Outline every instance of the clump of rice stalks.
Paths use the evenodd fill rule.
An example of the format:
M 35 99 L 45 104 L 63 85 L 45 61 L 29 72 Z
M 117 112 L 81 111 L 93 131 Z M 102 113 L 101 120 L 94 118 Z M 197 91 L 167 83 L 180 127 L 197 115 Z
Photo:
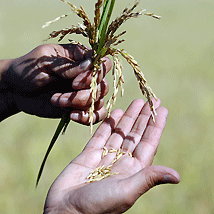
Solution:
M 65 0 L 60 0 L 69 5 L 71 10 L 82 19 L 83 23 L 82 24 L 74 25 L 68 28 L 52 32 L 47 39 L 49 39 L 58 37 L 60 42 L 65 36 L 72 34 L 79 34 L 87 38 L 92 49 L 93 74 L 90 86 L 92 102 L 89 112 L 89 121 L 92 131 L 94 106 L 97 92 L 97 78 L 103 56 L 112 56 L 113 60 L 113 86 L 114 90 L 112 95 L 107 104 L 108 116 L 112 107 L 115 103 L 119 89 L 121 89 L 121 94 L 122 96 L 124 91 L 123 86 L 124 81 L 123 72 L 123 68 L 119 56 L 121 56 L 130 64 L 133 69 L 141 90 L 149 102 L 153 120 L 156 113 L 151 100 L 151 97 L 157 98 L 149 86 L 138 64 L 131 55 L 124 50 L 116 47 L 126 40 L 120 38 L 127 32 L 125 31 L 116 35 L 117 31 L 123 23 L 132 18 L 136 18 L 142 15 L 150 16 L 157 19 L 162 18 L 152 13 L 144 13 L 146 9 L 141 9 L 137 12 L 133 12 L 141 1 L 137 1 L 131 8 L 125 8 L 119 16 L 109 24 L 110 19 L 116 0 L 97 0 L 95 4 L 94 14 L 94 19 L 92 23 L 82 6 L 78 8 L 71 3 Z M 46 160 L 57 138 L 62 130 L 65 131 L 69 121 L 69 115 L 67 112 L 63 117 L 57 129 L 45 156 L 38 175 L 37 184 L 39 180 Z M 70 14 L 66 14 L 46 23 L 43 27 L 46 27 L 59 20 L 68 16 Z

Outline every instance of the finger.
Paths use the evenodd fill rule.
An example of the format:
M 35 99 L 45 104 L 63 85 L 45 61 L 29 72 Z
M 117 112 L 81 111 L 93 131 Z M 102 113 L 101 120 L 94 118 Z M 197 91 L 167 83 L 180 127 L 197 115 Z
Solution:
M 96 102 L 95 101 L 95 105 L 94 108 L 95 106 L 95 111 L 100 109 L 104 106 L 105 102 L 104 98 L 101 99 Z M 89 109 L 89 108 L 92 106 L 88 106 L 88 111 Z
M 93 72 L 90 70 L 91 71 L 81 72 L 73 81 L 72 87 L 75 89 L 77 89 L 90 88 L 91 81 Z M 107 57 L 106 57 L 102 59 L 104 62 L 100 65 L 101 69 L 102 70 L 98 71 L 97 83 L 99 84 L 110 70 L 111 70 L 112 66 L 110 59 Z
M 75 110 L 71 112 L 70 116 L 71 120 L 72 120 L 81 124 L 86 125 L 90 125 L 89 120 L 89 114 L 87 110 L 87 112 L 85 111 Z M 102 120 L 106 117 L 107 113 L 106 109 L 103 106 L 101 109 L 97 110 L 94 111 L 93 116 L 93 124 L 96 123 L 100 122 Z
M 92 62 L 91 57 L 92 53 L 91 49 L 88 48 L 82 45 L 74 44 L 70 44 L 72 43 L 68 44 L 60 45 L 64 48 L 65 54 L 66 56 L 78 63 L 78 66 L 77 66 L 72 69 L 68 70 L 64 73 L 65 77 L 70 79 L 78 76 L 78 75 L 87 71 L 91 68 Z
M 90 70 L 92 63 L 90 58 L 84 60 L 80 62 L 72 61 L 69 59 L 65 58 L 61 58 L 57 57 L 49 66 L 49 68 L 55 75 L 60 76 L 67 79 L 73 79 L 79 75 L 80 73 L 84 73 L 86 71 Z
M 104 105 L 105 103 L 104 98 L 101 98 L 101 99 L 95 102 L 94 107 L 94 111 L 100 110 Z M 82 111 L 86 111 L 84 112 L 88 113 L 90 108 L 91 108 L 91 105 L 90 105 L 83 107 L 79 110 Z M 69 108 L 66 109 L 69 110 Z M 78 109 L 75 110 L 78 111 Z
M 90 69 L 91 65 L 92 65 L 91 60 L 91 51 L 84 47 L 80 45 L 69 43 L 71 44 L 65 44 L 59 45 L 53 44 L 52 47 L 55 50 L 51 52 L 55 53 L 49 57 L 50 59 L 48 60 L 44 57 L 43 64 L 49 67 L 48 68 L 47 72 L 48 72 L 52 71 L 52 75 L 54 74 L 58 76 L 60 76 L 67 79 L 74 79 L 77 75 Z
M 112 149 L 110 148 L 118 149 L 120 148 L 123 141 L 127 135 L 130 131 L 138 116 L 145 103 L 142 99 L 135 99 L 130 105 L 126 111 L 115 129 L 113 134 L 111 136 L 106 145 L 107 149 Z
M 107 141 L 111 135 L 113 131 L 117 125 L 119 121 L 123 115 L 123 110 L 119 109 L 118 109 L 111 111 L 110 117 L 105 119 L 98 128 L 91 139 L 88 143 L 85 148 L 87 149 L 91 148 L 96 149 L 100 149 L 104 147 Z
M 87 108 L 82 110 L 73 110 L 71 113 L 70 117 L 73 121 L 81 123 L 86 125 L 90 125 L 89 122 L 89 108 L 92 106 L 87 106 Z M 101 99 L 96 102 L 95 101 L 94 110 L 94 116 L 93 123 L 96 123 L 102 120 L 106 117 L 106 111 L 104 107 L 104 98 Z M 99 114 L 101 113 L 101 118 L 97 113 L 101 108 L 102 110 Z
M 124 191 L 124 194 L 120 194 L 127 198 L 127 193 L 129 196 L 129 203 L 133 203 L 142 195 L 146 192 L 153 187 L 157 185 L 169 183 L 174 184 L 176 184 L 180 182 L 180 177 L 178 173 L 173 169 L 163 166 L 150 166 L 140 171 L 136 174 L 124 180 L 121 184 L 122 185 L 121 190 Z
M 60 51 L 62 52 L 60 53 L 64 54 L 64 56 L 73 60 L 78 61 L 82 61 L 87 58 L 91 58 L 91 53 L 92 55 L 91 49 L 88 48 L 82 45 L 69 43 L 68 44 L 64 44 L 58 45 L 64 49 Z
M 133 154 L 133 156 L 137 158 L 142 164 L 142 165 L 147 166 L 151 165 L 152 163 L 158 147 L 160 139 L 161 136 L 165 126 L 168 113 L 168 110 L 164 107 L 159 107 L 157 110 L 157 115 L 155 118 L 155 124 L 152 120 L 152 118 L 150 118 L 149 122 L 141 139 Z
M 130 132 L 126 137 L 122 145 L 122 149 L 124 152 L 128 152 L 132 153 L 140 141 L 147 125 L 150 117 L 151 117 L 151 110 L 149 104 L 149 102 L 147 102 L 143 107 L 135 123 Z M 155 109 L 159 107 L 161 102 L 159 98 L 157 101 L 154 99 L 152 99 L 153 103 Z
M 72 108 L 70 107 L 77 109 L 84 109 L 90 105 L 92 101 L 90 89 L 85 89 L 87 90 L 82 90 L 74 92 L 67 93 L 61 94 L 63 93 L 57 93 L 52 96 L 51 101 L 53 105 L 59 106 L 63 108 Z M 108 92 L 109 88 L 108 84 L 106 80 L 103 80 L 98 86 L 97 92 L 97 96 L 96 101 L 97 101 L 103 98 Z

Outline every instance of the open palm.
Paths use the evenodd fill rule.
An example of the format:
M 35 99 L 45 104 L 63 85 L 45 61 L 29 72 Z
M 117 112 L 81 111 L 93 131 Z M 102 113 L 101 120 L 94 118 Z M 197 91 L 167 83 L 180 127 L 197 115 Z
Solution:
M 160 107 L 160 100 L 154 101 L 154 105 L 157 111 L 156 121 L 154 124 L 151 118 L 150 109 L 148 103 L 145 104 L 143 100 L 137 99 L 129 106 L 125 113 L 119 109 L 113 111 L 110 117 L 102 123 L 86 146 L 82 153 L 70 163 L 58 177 L 53 184 L 50 189 L 46 200 L 44 213 L 122 213 L 129 209 L 139 197 L 151 188 L 156 185 L 164 183 L 178 183 L 180 179 L 178 174 L 175 170 L 162 166 L 151 166 L 156 153 L 160 138 L 164 128 L 167 116 L 167 108 Z M 109 153 L 104 157 L 102 156 L 104 146 L 109 150 L 113 148 L 117 150 L 120 148 L 122 152 L 126 152 L 112 167 L 112 172 L 117 172 L 118 174 L 110 176 L 102 180 L 91 183 L 88 183 L 87 177 L 96 167 L 104 165 L 109 166 L 115 157 L 116 153 Z

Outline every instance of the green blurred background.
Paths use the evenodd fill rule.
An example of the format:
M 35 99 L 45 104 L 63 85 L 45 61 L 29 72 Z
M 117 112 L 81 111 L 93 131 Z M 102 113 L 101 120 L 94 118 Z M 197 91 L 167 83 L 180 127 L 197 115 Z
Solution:
M 132 214 L 145 213 L 154 214 L 171 213 L 175 214 L 186 213 L 214 213 L 214 186 L 213 182 L 214 172 L 214 98 L 213 94 L 214 64 L 214 0 L 145 0 L 140 4 L 149 11 L 162 16 L 161 21 L 146 17 L 131 20 L 124 25 L 122 29 L 127 29 L 126 42 L 121 47 L 125 49 L 136 58 L 153 90 L 162 101 L 162 105 L 168 108 L 169 114 L 166 128 L 162 137 L 158 152 L 155 158 L 154 164 L 163 165 L 176 169 L 180 173 L 181 183 L 177 185 L 164 185 L 156 187 L 141 197 L 127 213 Z M 44 201 L 50 185 L 57 176 L 70 161 L 79 154 L 90 137 L 89 128 L 73 123 L 68 128 L 66 135 L 60 137 L 49 158 L 39 186 L 35 191 L 35 184 L 38 171 L 45 152 L 59 120 L 43 119 L 21 113 L 2 122 L 0 128 L 0 214 L 15 213 L 42 213 Z M 45 29 L 40 28 L 44 23 L 70 11 L 69 7 L 58 0 L 0 0 L 0 59 L 15 58 L 25 54 L 37 46 L 43 43 L 43 41 L 52 30 L 63 28 L 81 22 L 74 14 Z M 133 99 L 142 97 L 131 68 L 124 62 L 125 90 L 125 98 L 119 98 L 115 107 L 125 109 Z M 78 6 L 82 3 L 92 18 L 94 0 L 72 0 L 71 2 Z M 133 4 L 135 0 L 117 0 L 114 14 L 118 15 L 125 6 Z M 74 39 L 87 44 L 86 40 L 79 36 L 73 36 Z M 111 75 L 108 75 L 108 79 L 111 85 Z M 67 38 L 63 42 L 67 42 Z

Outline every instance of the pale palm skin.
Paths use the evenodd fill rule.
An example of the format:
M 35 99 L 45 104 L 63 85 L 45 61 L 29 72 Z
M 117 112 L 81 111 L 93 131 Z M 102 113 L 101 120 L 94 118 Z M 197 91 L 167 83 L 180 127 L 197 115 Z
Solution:
M 68 213 L 123 213 L 131 207 L 140 196 L 156 185 L 166 183 L 179 183 L 180 179 L 179 174 L 173 169 L 163 166 L 151 166 L 159 144 L 159 141 L 165 125 L 168 112 L 166 108 L 160 106 L 160 100 L 153 102 L 157 112 L 156 121 L 154 124 L 151 118 L 150 108 L 147 102 L 146 105 L 143 100 L 138 99 L 133 101 L 125 113 L 119 109 L 113 111 L 110 117 L 102 123 L 86 146 L 82 153 L 69 164 L 58 177 L 52 185 L 49 191 L 45 204 L 44 213 L 59 213 L 63 214 Z M 121 148 L 125 152 L 130 152 L 133 157 L 126 154 L 113 165 L 112 172 L 118 172 L 119 174 L 111 176 L 103 180 L 91 183 L 87 183 L 86 177 L 98 166 L 102 165 L 109 166 L 115 157 L 115 153 L 110 153 L 102 159 L 103 146 L 110 150 L 112 148 L 117 149 Z

